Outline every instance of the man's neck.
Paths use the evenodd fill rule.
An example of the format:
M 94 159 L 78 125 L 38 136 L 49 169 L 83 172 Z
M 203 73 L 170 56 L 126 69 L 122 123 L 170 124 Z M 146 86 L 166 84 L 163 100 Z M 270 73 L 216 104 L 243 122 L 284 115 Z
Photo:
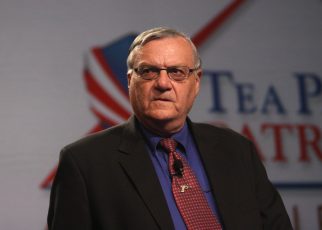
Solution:
M 168 137 L 180 131 L 183 127 L 185 123 L 185 120 L 183 120 L 183 122 L 162 121 L 158 120 L 147 120 L 141 119 L 141 121 L 138 117 L 139 122 L 144 126 L 144 128 L 153 133 L 161 137 Z

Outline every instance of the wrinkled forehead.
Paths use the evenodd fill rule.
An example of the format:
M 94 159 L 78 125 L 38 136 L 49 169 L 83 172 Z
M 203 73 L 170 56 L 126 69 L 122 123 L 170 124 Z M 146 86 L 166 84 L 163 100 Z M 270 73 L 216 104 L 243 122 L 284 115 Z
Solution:
M 182 37 L 178 36 L 174 37 L 168 37 L 151 40 L 147 42 L 141 46 L 137 46 L 133 51 L 133 64 L 135 63 L 137 64 L 143 61 L 143 62 L 148 60 L 158 62 L 168 62 L 176 64 L 194 65 L 195 61 L 195 57 L 192 46 L 189 41 Z

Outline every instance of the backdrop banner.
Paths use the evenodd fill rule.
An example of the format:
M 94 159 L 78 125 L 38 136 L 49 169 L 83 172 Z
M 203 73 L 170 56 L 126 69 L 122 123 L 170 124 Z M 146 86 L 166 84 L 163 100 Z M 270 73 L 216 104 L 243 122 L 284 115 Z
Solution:
M 55 175 L 60 149 L 64 146 L 86 135 L 125 122 L 132 112 L 128 97 L 126 59 L 129 47 L 135 36 L 144 30 L 158 26 L 168 26 L 182 31 L 191 36 L 201 55 L 203 66 L 203 74 L 200 93 L 190 114 L 192 120 L 230 128 L 244 135 L 253 141 L 272 181 L 281 194 L 295 230 L 322 230 L 322 25 L 322 2 L 314 0 L 257 1 L 235 0 L 212 1 L 208 0 L 189 2 L 183 0 L 147 1 L 130 1 L 122 0 L 98 1 L 73 0 L 65 1 L 16 0 L 0 2 L 0 107 L 0 125 L 2 133 L 0 137 L 0 228 L 8 230 L 25 229 L 45 229 L 51 183 Z

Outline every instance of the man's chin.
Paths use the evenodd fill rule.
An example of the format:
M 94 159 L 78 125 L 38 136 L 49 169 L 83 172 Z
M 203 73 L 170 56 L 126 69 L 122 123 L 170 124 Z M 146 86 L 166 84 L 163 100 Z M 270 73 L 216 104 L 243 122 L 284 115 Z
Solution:
M 147 118 L 148 118 L 155 121 L 161 122 L 165 122 L 175 119 L 177 114 L 175 114 L 172 112 L 165 110 L 161 110 L 161 111 L 150 113 L 152 114 L 148 114 Z

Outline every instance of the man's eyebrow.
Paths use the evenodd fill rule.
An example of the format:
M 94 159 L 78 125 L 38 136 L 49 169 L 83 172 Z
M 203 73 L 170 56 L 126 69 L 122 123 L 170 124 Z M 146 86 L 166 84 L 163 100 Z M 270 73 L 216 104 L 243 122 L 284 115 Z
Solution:
M 142 63 L 143 64 L 139 64 L 138 66 L 143 67 L 153 67 L 158 68 L 158 66 L 152 64 Z
M 137 67 L 151 67 L 160 68 L 158 66 L 150 63 L 142 62 L 140 63 L 139 64 L 138 62 Z
M 172 68 L 183 67 L 187 65 L 180 65 L 180 64 L 168 66 L 159 66 L 155 64 L 145 63 L 147 62 L 141 62 L 143 63 L 139 63 L 138 66 L 139 67 L 147 67 L 162 68 Z

